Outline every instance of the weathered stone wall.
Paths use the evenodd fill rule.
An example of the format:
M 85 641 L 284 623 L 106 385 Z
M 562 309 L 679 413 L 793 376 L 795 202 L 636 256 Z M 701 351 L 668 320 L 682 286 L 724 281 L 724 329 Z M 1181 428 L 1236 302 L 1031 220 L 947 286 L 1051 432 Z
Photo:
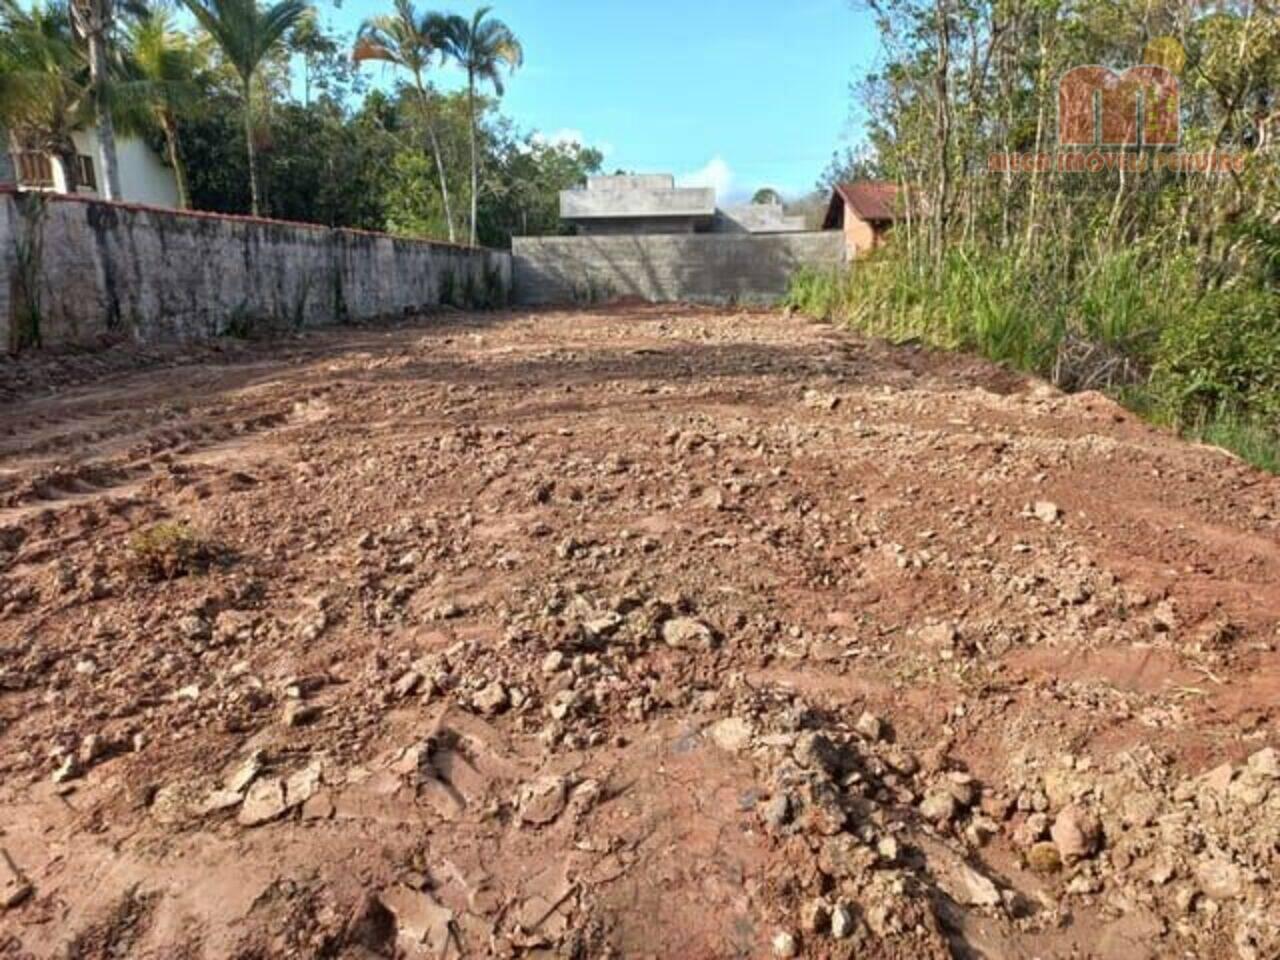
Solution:
M 14 212 L 13 204 L 9 202 L 11 194 L 6 192 L 0 192 L 0 351 L 4 351 L 12 341 L 11 324 L 12 307 L 11 302 L 11 291 L 16 253 L 11 218 Z
M 107 333 L 126 333 L 143 342 L 202 338 L 239 330 L 314 326 L 428 310 L 445 302 L 464 307 L 494 306 L 509 299 L 511 266 L 508 253 L 394 238 L 386 235 L 245 218 L 178 212 L 81 199 L 0 194 L 0 288 L 10 290 L 16 268 L 13 252 L 20 237 L 38 230 L 42 251 L 38 281 L 40 328 L 45 345 L 92 342 Z M 13 298 L 3 305 L 0 348 L 13 345 Z
M 515 238 L 513 250 L 514 295 L 518 303 L 541 304 L 601 301 L 618 297 L 637 297 L 654 302 L 665 301 L 771 303 L 784 296 L 790 276 L 801 266 L 837 265 L 845 259 L 845 238 L 839 231 L 768 235 L 720 234 Z

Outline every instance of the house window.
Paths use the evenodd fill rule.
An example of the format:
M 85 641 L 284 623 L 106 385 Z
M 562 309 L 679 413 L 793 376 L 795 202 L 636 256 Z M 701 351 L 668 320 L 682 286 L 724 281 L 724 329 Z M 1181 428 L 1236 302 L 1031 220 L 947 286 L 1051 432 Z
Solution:
M 50 188 L 54 187 L 53 169 L 50 157 L 46 154 L 34 152 L 21 152 L 14 155 L 17 169 L 19 183 L 23 186 L 31 188 Z
M 97 187 L 94 164 L 91 155 L 77 155 L 77 176 L 78 186 L 96 191 Z

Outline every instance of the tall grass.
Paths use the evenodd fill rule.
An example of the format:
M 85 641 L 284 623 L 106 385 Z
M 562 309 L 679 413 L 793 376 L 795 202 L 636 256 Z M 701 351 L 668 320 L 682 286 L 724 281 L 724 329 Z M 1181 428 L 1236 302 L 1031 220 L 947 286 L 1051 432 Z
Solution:
M 914 339 L 942 348 L 968 350 L 1013 367 L 1050 378 L 1066 389 L 1103 388 L 1141 413 L 1182 430 L 1190 436 L 1229 448 L 1250 462 L 1275 472 L 1280 462 L 1280 295 L 1262 285 L 1204 289 L 1188 256 L 1161 257 L 1141 248 L 1092 254 L 1071 263 L 1026 262 L 1014 254 L 953 247 L 938 266 L 922 266 L 891 246 L 843 271 L 801 269 L 791 284 L 788 303 L 799 311 L 895 341 Z

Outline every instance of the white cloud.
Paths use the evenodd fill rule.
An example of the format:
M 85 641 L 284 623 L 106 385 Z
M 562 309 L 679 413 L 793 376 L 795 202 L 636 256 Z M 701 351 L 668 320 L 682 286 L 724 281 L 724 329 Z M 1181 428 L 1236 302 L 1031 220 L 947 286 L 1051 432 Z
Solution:
M 585 145 L 587 141 L 582 131 L 572 128 L 562 128 L 549 134 L 537 133 L 534 138 L 550 145 L 567 145 L 572 144 Z
M 732 191 L 735 178 L 734 172 L 727 162 L 719 155 L 715 155 L 705 166 L 677 177 L 678 184 L 683 187 L 711 187 L 715 189 L 717 198 L 722 199 L 728 197 Z
M 562 128 L 549 133 L 536 132 L 533 137 L 534 142 L 542 144 L 561 146 L 575 144 L 581 147 L 592 147 L 607 157 L 614 151 L 613 145 L 607 142 L 590 143 L 582 131 L 574 128 Z

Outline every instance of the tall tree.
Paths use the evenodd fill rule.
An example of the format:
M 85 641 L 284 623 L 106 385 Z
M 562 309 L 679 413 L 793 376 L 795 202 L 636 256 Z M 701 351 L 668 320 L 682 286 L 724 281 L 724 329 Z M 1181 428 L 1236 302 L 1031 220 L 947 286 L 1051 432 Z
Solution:
M 306 12 L 309 6 L 302 0 L 281 0 L 264 9 L 254 0 L 185 0 L 187 6 L 200 24 L 211 36 L 235 71 L 240 81 L 244 112 L 244 123 L 250 182 L 252 211 L 255 216 L 261 214 L 261 205 L 253 127 L 252 88 L 254 79 L 262 62 Z
M 288 44 L 290 52 L 299 55 L 302 60 L 302 85 L 303 95 L 302 104 L 304 108 L 311 106 L 315 72 L 319 63 L 338 54 L 338 46 L 335 39 L 323 30 L 314 8 L 299 20 L 289 35 Z
M 184 34 L 174 28 L 172 17 L 167 10 L 157 7 L 147 9 L 131 20 L 125 34 L 125 78 L 117 84 L 116 113 L 124 117 L 122 127 L 125 131 L 159 129 L 164 139 L 167 158 L 174 172 L 181 209 L 191 208 L 191 198 L 186 166 L 181 151 L 178 119 L 180 115 L 188 115 L 199 106 L 203 94 L 198 79 L 202 59 L 199 51 Z
M 419 14 L 410 0 L 396 0 L 396 14 L 371 17 L 361 25 L 353 52 L 353 60 L 357 63 L 372 61 L 382 62 L 404 70 L 411 76 L 434 158 L 450 241 L 456 241 L 456 230 L 452 213 L 448 181 L 434 117 L 433 94 L 425 75 L 441 52 L 440 15 L 428 12 Z
M 468 97 L 471 119 L 471 196 L 470 241 L 475 246 L 478 236 L 478 203 L 480 172 L 480 154 L 478 143 L 477 85 L 482 82 L 490 83 L 499 97 L 503 95 L 502 67 L 513 73 L 523 62 L 523 49 L 512 30 L 502 21 L 490 16 L 492 7 L 480 7 L 469 21 L 457 14 L 441 18 L 438 27 L 445 51 L 466 71 L 468 80 Z
M 96 118 L 99 161 L 102 171 L 101 188 L 106 200 L 117 200 L 121 198 L 113 117 L 109 97 L 111 58 L 109 46 L 114 26 L 115 8 L 113 0 L 71 0 L 70 9 L 72 23 L 87 47 L 90 81 Z
M 67 191 L 74 192 L 78 184 L 77 152 L 72 134 L 93 120 L 93 97 L 85 59 L 72 34 L 67 6 L 54 2 L 33 5 L 28 11 L 11 0 L 0 0 L 0 61 L 6 68 L 0 76 L 0 124 L 8 127 L 22 150 L 45 153 L 55 157 L 62 168 Z

